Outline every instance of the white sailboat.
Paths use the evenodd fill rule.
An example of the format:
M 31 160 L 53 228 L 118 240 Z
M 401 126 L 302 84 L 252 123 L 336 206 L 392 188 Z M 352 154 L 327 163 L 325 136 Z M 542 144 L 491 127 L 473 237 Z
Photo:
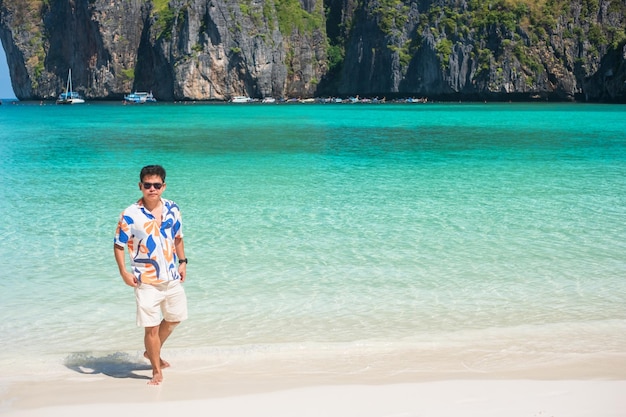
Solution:
M 69 69 L 68 76 L 65 93 L 61 93 L 58 98 L 56 102 L 58 104 L 81 104 L 86 101 L 81 97 L 79 93 L 72 91 L 72 86 L 71 69 Z

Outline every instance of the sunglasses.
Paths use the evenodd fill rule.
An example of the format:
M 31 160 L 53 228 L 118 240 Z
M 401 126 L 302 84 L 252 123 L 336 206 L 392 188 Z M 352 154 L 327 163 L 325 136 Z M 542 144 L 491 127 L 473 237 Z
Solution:
M 155 183 L 143 182 L 142 184 L 144 189 L 148 190 L 152 187 L 153 187 L 157 190 L 161 189 L 163 185 L 163 183 Z

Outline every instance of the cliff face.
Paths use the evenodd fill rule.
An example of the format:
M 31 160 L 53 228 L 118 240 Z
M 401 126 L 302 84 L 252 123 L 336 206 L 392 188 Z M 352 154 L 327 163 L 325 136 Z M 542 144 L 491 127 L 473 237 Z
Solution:
M 297 95 L 310 96 L 315 93 L 316 82 L 324 73 L 326 39 L 323 24 L 304 30 L 285 22 L 286 37 L 281 32 L 277 15 L 282 10 L 267 2 L 215 0 L 154 0 L 0 0 L 0 38 L 6 50 L 15 94 L 20 99 L 53 99 L 64 88 L 68 71 L 71 67 L 74 89 L 89 98 L 120 98 L 131 90 L 150 90 L 161 100 L 188 100 L 227 99 L 236 95 L 248 95 L 255 97 Z M 283 0 L 288 6 L 294 1 L 305 17 L 317 15 L 319 21 L 323 23 L 322 3 L 312 0 L 301 7 L 297 0 Z
M 278 97 L 298 95 L 313 95 L 315 91 L 315 80 L 321 76 L 325 59 L 325 36 L 322 25 L 303 34 L 292 28 L 286 36 L 281 32 L 277 15 L 279 11 L 269 3 L 237 2 L 218 0 L 192 0 L 188 1 L 171 1 L 167 10 L 152 12 L 145 23 L 141 43 L 138 50 L 135 86 L 144 89 L 152 89 L 157 96 L 169 100 L 189 99 L 196 100 L 217 99 L 222 100 L 237 95 L 248 95 L 252 97 Z M 321 4 L 314 1 L 308 5 L 307 13 L 321 15 Z M 163 20 L 163 13 L 171 13 L 169 18 Z
M 573 99 L 577 97 L 593 100 L 624 101 L 626 97 L 624 42 L 626 38 L 626 5 L 623 1 L 609 0 L 548 1 L 540 8 L 542 2 L 455 0 L 401 2 L 396 0 L 363 0 L 355 11 L 352 30 L 346 42 L 346 53 L 339 90 L 345 94 L 387 94 L 391 92 L 407 95 L 418 94 L 429 96 L 490 99 L 523 98 L 544 98 Z
M 5 48 L 15 95 L 21 99 L 44 99 L 56 97 L 64 88 L 68 72 L 71 67 L 74 88 L 90 97 L 121 96 L 122 92 L 131 90 L 133 80 L 126 76 L 125 69 L 134 67 L 141 38 L 141 30 L 137 30 L 137 23 L 146 20 L 145 2 L 141 0 L 128 0 L 107 3 L 106 7 L 97 8 L 94 2 L 77 0 L 73 1 L 53 0 L 46 5 L 40 1 L 18 0 L 8 1 L 0 1 L 0 37 Z
M 539 98 L 626 102 L 626 5 L 623 0 L 495 0 L 488 2 L 476 0 L 275 0 L 0 0 L 0 38 L 7 54 L 14 92 L 19 99 L 51 99 L 63 90 L 70 67 L 75 89 L 89 98 L 118 99 L 131 90 L 152 91 L 159 100 L 226 100 L 238 94 L 254 97 L 308 97 L 317 95 L 414 96 L 448 99 L 528 99 Z

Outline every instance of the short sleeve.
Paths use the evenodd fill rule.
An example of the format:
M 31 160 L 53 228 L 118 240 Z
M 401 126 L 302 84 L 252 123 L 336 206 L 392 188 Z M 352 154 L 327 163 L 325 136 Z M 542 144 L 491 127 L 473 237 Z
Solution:
M 130 238 L 130 226 L 133 222 L 131 217 L 127 216 L 122 213 L 118 222 L 114 238 L 114 244 L 121 246 L 125 246 L 128 242 Z

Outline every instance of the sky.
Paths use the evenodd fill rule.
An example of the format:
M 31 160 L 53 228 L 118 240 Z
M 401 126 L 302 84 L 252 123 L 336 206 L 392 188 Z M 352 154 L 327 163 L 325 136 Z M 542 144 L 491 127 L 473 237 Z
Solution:
M 5 53 L 4 48 L 0 42 L 0 98 L 16 98 L 14 93 L 10 82 L 10 78 L 8 66 Z

